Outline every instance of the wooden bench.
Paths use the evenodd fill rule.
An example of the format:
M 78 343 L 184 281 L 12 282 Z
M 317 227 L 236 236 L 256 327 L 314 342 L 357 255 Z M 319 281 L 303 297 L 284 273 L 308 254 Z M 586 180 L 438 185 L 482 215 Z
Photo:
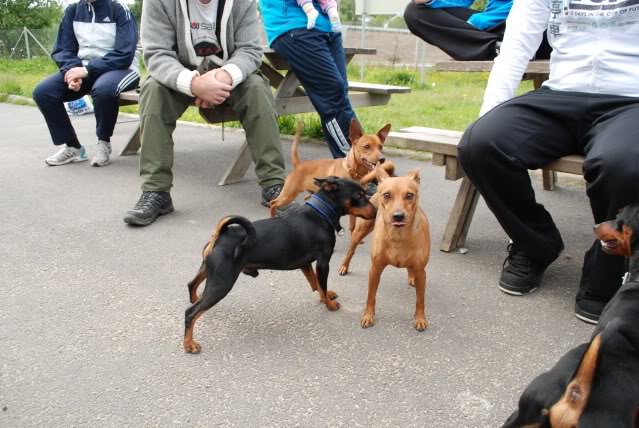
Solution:
M 479 193 L 474 187 L 464 173 L 457 158 L 457 146 L 461 137 L 462 132 L 419 127 L 404 128 L 399 132 L 391 132 L 386 140 L 386 144 L 399 147 L 433 153 L 433 165 L 445 166 L 445 179 L 454 181 L 462 179 L 461 185 L 452 209 L 440 246 L 440 250 L 448 252 L 465 245 L 466 238 L 479 197 Z M 578 155 L 570 155 L 554 161 L 543 168 L 554 173 L 559 172 L 582 175 L 583 157 Z
M 490 72 L 494 64 L 494 61 L 443 61 L 436 63 L 435 68 L 437 71 L 452 72 Z M 549 60 L 530 61 L 521 80 L 532 80 L 534 89 L 540 88 L 542 84 L 549 76 Z M 555 189 L 557 180 L 557 176 L 556 171 L 551 171 L 543 169 L 542 172 L 543 188 L 550 191 Z
M 263 61 L 260 70 L 270 81 L 271 85 L 275 90 L 274 96 L 278 115 L 286 115 L 315 112 L 299 81 L 286 62 L 282 59 L 271 49 L 264 48 L 264 54 L 267 61 Z M 392 95 L 411 92 L 411 88 L 395 86 L 354 82 L 349 82 L 349 97 L 353 108 L 360 107 L 387 105 Z M 245 140 L 233 161 L 218 184 L 224 185 L 241 181 L 252 162 L 248 144 Z M 231 108 L 222 108 L 215 110 L 219 114 L 207 117 L 212 124 L 237 120 Z M 137 153 L 140 147 L 139 125 L 130 137 L 126 146 L 120 155 L 131 155 Z M 139 104 L 139 94 L 135 91 L 128 91 L 120 94 L 119 102 L 121 106 Z M 376 54 L 376 49 L 345 48 L 346 64 L 350 62 L 356 54 Z

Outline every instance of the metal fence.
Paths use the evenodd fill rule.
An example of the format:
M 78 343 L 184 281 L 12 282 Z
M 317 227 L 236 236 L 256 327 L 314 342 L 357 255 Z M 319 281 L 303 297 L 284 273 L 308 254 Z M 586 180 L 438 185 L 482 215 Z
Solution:
M 26 59 L 34 57 L 49 56 L 55 41 L 57 32 L 57 28 L 34 29 L 29 29 L 25 28 L 6 30 L 0 30 L 0 58 L 5 59 Z

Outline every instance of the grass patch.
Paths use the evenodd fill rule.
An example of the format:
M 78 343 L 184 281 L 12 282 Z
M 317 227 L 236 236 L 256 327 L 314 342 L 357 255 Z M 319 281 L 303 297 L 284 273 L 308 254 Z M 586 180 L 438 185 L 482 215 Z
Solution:
M 366 132 L 373 132 L 390 122 L 395 130 L 411 126 L 421 126 L 454 130 L 463 130 L 477 117 L 482 101 L 488 75 L 484 73 L 460 73 L 427 71 L 424 76 L 424 83 L 420 84 L 421 74 L 414 69 L 406 68 L 366 67 L 364 78 L 364 82 L 386 84 L 411 87 L 412 93 L 393 95 L 388 105 L 356 109 L 356 113 Z M 41 57 L 30 60 L 0 60 L 0 93 L 30 97 L 34 88 L 39 81 L 58 70 L 51 59 Z M 323 134 L 319 116 L 313 113 L 281 117 L 279 121 L 281 134 L 293 135 L 297 120 L 304 123 L 304 136 L 312 138 L 323 139 Z M 205 124 L 195 107 L 190 107 L 181 119 Z M 350 64 L 347 70 L 350 80 L 360 81 L 360 70 L 358 64 Z M 519 89 L 519 94 L 533 89 L 531 82 L 524 82 Z M 121 112 L 138 113 L 138 106 L 121 107 Z M 240 127 L 239 122 L 231 122 L 224 125 L 230 127 Z M 141 73 L 146 74 L 144 68 Z

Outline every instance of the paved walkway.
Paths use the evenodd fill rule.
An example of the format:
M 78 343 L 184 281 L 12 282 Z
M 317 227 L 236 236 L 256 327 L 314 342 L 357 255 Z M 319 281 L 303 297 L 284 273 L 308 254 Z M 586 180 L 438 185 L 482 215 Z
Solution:
M 49 168 L 42 160 L 53 151 L 43 119 L 35 108 L 0 104 L 0 383 L 0 427 L 106 426 L 371 427 L 498 427 L 511 412 L 524 385 L 566 351 L 587 338 L 593 328 L 574 318 L 573 307 L 583 253 L 592 241 L 591 218 L 583 186 L 561 184 L 556 192 L 537 191 L 541 202 L 550 208 L 564 236 L 567 251 L 548 271 L 542 288 L 531 296 L 519 298 L 504 295 L 495 287 L 504 256 L 506 237 L 482 201 L 469 234 L 469 254 L 443 253 L 436 250 L 459 183 L 443 181 L 443 169 L 406 158 L 394 158 L 401 171 L 422 168 L 421 204 L 431 220 L 434 253 L 428 268 L 427 309 L 431 327 L 421 334 L 413 329 L 414 292 L 406 284 L 406 272 L 388 268 L 379 289 L 377 325 L 365 331 L 357 325 L 366 297 L 369 241 L 355 256 L 348 277 L 338 277 L 336 269 L 347 248 L 347 237 L 338 238 L 329 281 L 340 296 L 341 310 L 330 314 L 310 291 L 301 272 L 262 272 L 256 280 L 242 275 L 231 295 L 198 322 L 197 336 L 204 348 L 200 356 L 185 355 L 181 348 L 184 311 L 188 304 L 186 285 L 199 266 L 201 249 L 219 218 L 233 212 L 255 220 L 266 216 L 252 171 L 244 182 L 222 188 L 216 185 L 241 140 L 229 130 L 221 142 L 219 130 L 179 125 L 176 132 L 175 213 L 146 228 L 128 228 L 121 216 L 139 198 L 138 156 L 116 157 L 107 168 L 91 168 L 88 163 Z M 95 120 L 90 116 L 74 119 L 80 140 L 91 145 Z M 113 140 L 115 153 L 121 150 L 135 123 L 120 123 Z M 329 153 L 323 145 L 302 145 L 303 158 L 324 157 Z

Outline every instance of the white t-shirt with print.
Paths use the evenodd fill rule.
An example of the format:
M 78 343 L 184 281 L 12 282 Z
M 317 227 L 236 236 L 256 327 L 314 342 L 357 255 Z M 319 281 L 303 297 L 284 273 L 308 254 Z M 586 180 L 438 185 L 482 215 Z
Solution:
M 199 0 L 188 0 L 188 5 L 192 42 L 195 49 L 197 56 L 207 56 L 217 54 L 221 49 L 216 34 L 216 23 L 218 4 L 218 0 L 211 0 L 208 4 L 204 4 Z

